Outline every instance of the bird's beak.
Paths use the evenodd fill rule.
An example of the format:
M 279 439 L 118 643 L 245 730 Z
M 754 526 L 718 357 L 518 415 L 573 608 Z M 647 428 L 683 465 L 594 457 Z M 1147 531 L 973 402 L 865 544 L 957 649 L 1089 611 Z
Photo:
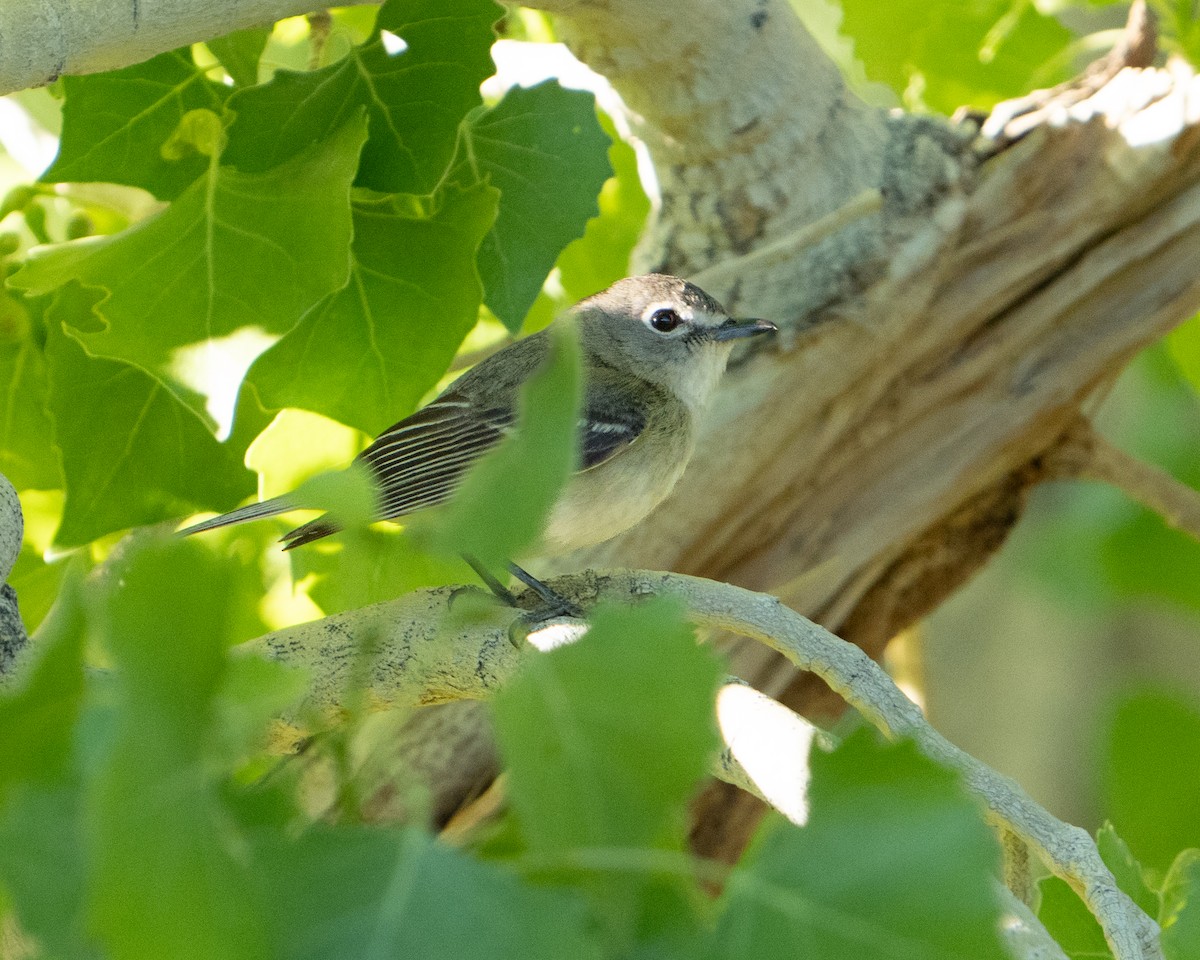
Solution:
M 745 319 L 741 320 L 729 319 L 712 331 L 712 340 L 723 341 L 754 336 L 766 333 L 772 333 L 777 331 L 776 325 L 763 319 Z

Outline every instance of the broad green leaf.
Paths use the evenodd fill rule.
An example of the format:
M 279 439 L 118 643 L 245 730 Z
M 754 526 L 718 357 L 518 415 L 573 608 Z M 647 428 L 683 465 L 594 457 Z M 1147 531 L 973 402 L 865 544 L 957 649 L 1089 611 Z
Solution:
M 533 658 L 493 702 L 493 713 L 509 780 L 510 798 L 531 855 L 530 869 L 535 875 L 584 886 L 607 923 L 604 931 L 610 952 L 619 953 L 638 939 L 672 941 L 695 934 L 694 885 L 683 855 L 687 807 L 716 749 L 714 698 L 721 669 L 710 651 L 698 646 L 679 609 L 665 602 L 633 607 L 612 607 L 596 611 L 590 632 L 578 642 Z M 680 852 L 675 870 L 664 867 L 658 851 Z
M 507 785 L 526 840 L 535 852 L 564 854 L 587 847 L 681 847 L 685 808 L 716 747 L 714 701 L 720 670 L 711 652 L 698 646 L 679 609 L 668 603 L 655 603 L 629 607 L 607 607 L 596 612 L 588 635 L 574 643 L 534 657 L 492 702 L 497 732 L 510 780 Z
M 1197 799 L 1200 795 L 1200 712 L 1195 705 L 1162 692 L 1146 692 L 1129 698 L 1119 706 L 1108 735 L 1106 774 L 1107 815 L 1134 855 L 1149 868 L 1164 872 L 1181 849 L 1200 846 L 1200 819 L 1197 815 Z
M 366 108 L 370 130 L 356 184 L 383 192 L 429 193 L 437 186 L 454 151 L 459 125 L 465 114 L 480 103 L 479 84 L 494 71 L 490 55 L 494 25 L 503 11 L 493 0 L 459 0 L 450 7 L 440 0 L 390 0 L 380 9 L 375 31 L 366 43 L 352 49 L 346 58 L 323 69 L 309 72 L 279 71 L 269 83 L 239 92 L 229 103 L 238 116 L 230 130 L 230 143 L 225 159 L 246 171 L 263 171 L 289 159 Z M 384 44 L 397 36 L 408 46 L 401 52 L 389 54 Z
M 843 0 L 842 33 L 854 40 L 856 53 L 871 80 L 880 81 L 925 106 L 949 114 L 964 103 L 984 110 L 1002 99 L 1024 95 L 1034 88 L 1049 86 L 1063 78 L 1071 62 L 1060 57 L 1073 37 L 1054 17 L 1041 13 L 1035 4 L 1008 0 L 895 0 L 886 4 L 870 0 Z
M 219 444 L 204 422 L 160 382 L 136 366 L 116 360 L 92 357 L 58 324 L 50 323 L 47 346 L 54 442 L 61 452 L 66 494 L 64 513 L 55 541 L 62 545 L 80 545 L 112 531 L 184 515 L 197 506 L 219 508 L 235 503 L 255 490 L 254 478 L 234 452 Z
M 1165 960 L 1200 960 L 1200 849 L 1190 849 L 1182 852 L 1176 859 L 1168 871 L 1163 888 L 1163 908 L 1159 921 L 1162 928 L 1162 947 Z
M 266 923 L 258 903 L 258 891 L 245 864 L 245 840 L 237 835 L 204 757 L 214 713 L 213 703 L 224 678 L 229 639 L 226 626 L 233 585 L 229 569 L 194 542 L 145 538 L 122 555 L 107 572 L 111 588 L 95 587 L 91 620 L 112 658 L 117 676 L 110 746 L 88 785 L 88 813 L 93 879 L 91 887 L 92 923 L 116 958 L 251 958 L 268 956 Z
M 393 200 L 355 207 L 350 283 L 310 310 L 293 330 L 256 360 L 246 378 L 256 386 L 261 402 L 272 408 L 295 407 L 315 411 L 374 435 L 406 416 L 443 375 L 464 337 L 476 323 L 482 292 L 475 264 L 479 244 L 495 218 L 496 191 L 481 185 L 464 192 L 450 187 L 430 214 Z
M 631 145 L 618 137 L 607 115 L 600 114 L 602 127 L 612 140 L 608 153 L 614 175 L 603 185 L 598 198 L 599 215 L 588 222 L 583 236 L 569 243 L 558 258 L 560 282 L 569 300 L 575 302 L 601 290 L 629 274 L 631 254 L 640 236 L 650 208 L 650 202 L 641 184 L 635 151 Z
M 48 563 L 40 552 L 26 545 L 22 548 L 9 578 L 9 583 L 17 593 L 21 618 L 29 632 L 36 630 L 50 610 L 61 589 L 69 561 L 64 556 Z
M 227 87 L 209 80 L 196 65 L 188 48 L 162 54 L 135 66 L 107 73 L 62 77 L 65 96 L 61 145 L 57 158 L 40 179 L 44 182 L 110 182 L 142 187 L 165 201 L 176 197 L 208 169 L 210 158 L 194 151 L 169 160 L 162 151 L 186 113 L 202 109 L 220 114 L 230 92 Z
M 80 837 L 77 774 L 72 771 L 76 727 L 83 707 L 85 684 L 83 649 L 86 627 L 80 576 L 69 576 L 53 611 L 34 640 L 41 653 L 0 694 L 0 885 L 10 896 L 22 927 L 55 956 L 66 958 L 91 956 L 85 932 L 83 902 L 86 869 Z
M 64 960 L 96 960 L 100 955 L 93 931 L 88 929 L 87 898 L 89 867 L 85 850 L 80 772 L 72 771 L 67 779 L 52 784 L 22 783 L 0 810 L 0 886 L 10 899 L 22 930 L 36 939 L 46 952 L 34 955 Z
M 1046 877 L 1039 882 L 1040 900 L 1037 913 L 1039 919 L 1053 938 L 1072 960 L 1104 960 L 1112 957 L 1101 927 L 1075 891 L 1063 880 L 1057 877 Z
M 1103 860 L 1113 874 L 1119 887 L 1148 915 L 1152 917 L 1157 916 L 1160 906 L 1159 896 L 1148 884 L 1141 866 L 1134 857 L 1127 844 L 1117 833 L 1111 823 L 1105 823 L 1097 833 L 1097 847 Z
M 593 94 L 563 89 L 555 80 L 530 88 L 511 88 L 497 106 L 473 114 L 464 127 L 452 177 L 462 184 L 485 181 L 502 191 L 497 221 L 480 249 L 479 264 L 488 308 L 511 330 L 517 332 L 555 262 L 567 243 L 583 235 L 588 220 L 598 214 L 597 195 L 612 172 L 607 156 L 608 139 L 596 117 Z
M 261 174 L 248 174 L 215 165 L 166 210 L 117 235 L 56 245 L 35 256 L 9 282 L 34 293 L 46 293 L 72 280 L 108 291 L 98 310 L 106 327 L 79 335 L 89 353 L 131 361 L 149 369 L 166 369 L 176 349 L 251 326 L 282 335 L 310 306 L 346 283 L 351 233 L 349 190 L 366 127 L 362 117 L 352 118 L 329 137 L 283 165 Z
M 68 580 L 63 589 L 54 615 L 37 637 L 38 658 L 26 663 L 21 675 L 0 686 L 0 809 L 11 787 L 22 782 L 49 783 L 63 775 L 71 749 L 73 729 L 82 704 L 84 681 L 82 653 L 85 630 L 84 613 L 79 594 L 79 582 L 78 577 Z
M 530 547 L 543 530 L 560 491 L 579 462 L 577 424 L 581 393 L 579 350 L 572 326 L 559 325 L 538 336 L 547 336 L 547 362 L 533 374 L 522 389 L 518 415 L 518 429 L 471 470 L 449 503 L 417 527 L 423 539 L 444 553 L 473 555 L 487 567 L 498 569 Z
M 334 957 L 376 958 L 411 957 L 423 960 L 508 960 L 515 957 L 550 960 L 599 958 L 580 903 L 559 892 L 526 886 L 504 868 L 479 862 L 414 829 L 398 830 L 315 826 L 295 843 L 282 843 L 282 833 L 265 839 L 261 852 L 270 869 L 271 912 L 278 956 L 287 960 L 317 960 Z
M 859 731 L 832 754 L 813 754 L 810 820 L 802 829 L 774 819 L 767 823 L 744 860 L 728 880 L 711 958 L 793 958 L 801 947 L 805 957 L 905 960 L 922 957 L 1000 960 L 1007 955 L 998 940 L 1000 912 L 993 888 L 999 859 L 996 841 L 982 820 L 977 804 L 965 794 L 954 775 L 919 755 L 911 744 L 879 745 L 867 731 Z
M 39 321 L 31 315 L 31 306 L 0 291 L 0 459 L 0 471 L 19 489 L 51 489 L 60 487 L 62 482 L 57 456 L 49 440 L 51 428 L 47 406 L 49 389 Z
M 253 87 L 258 81 L 258 64 L 271 33 L 267 26 L 240 30 L 223 36 L 206 41 L 205 45 L 219 61 L 238 87 Z

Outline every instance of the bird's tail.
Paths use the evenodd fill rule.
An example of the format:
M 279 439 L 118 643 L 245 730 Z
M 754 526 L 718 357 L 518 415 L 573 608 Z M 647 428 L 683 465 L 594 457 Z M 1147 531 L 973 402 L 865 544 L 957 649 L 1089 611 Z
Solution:
M 208 520 L 202 521 L 179 531 L 179 535 L 189 535 L 217 528 L 281 514 L 298 508 L 297 504 L 290 497 L 285 495 L 257 503 L 247 505 Z

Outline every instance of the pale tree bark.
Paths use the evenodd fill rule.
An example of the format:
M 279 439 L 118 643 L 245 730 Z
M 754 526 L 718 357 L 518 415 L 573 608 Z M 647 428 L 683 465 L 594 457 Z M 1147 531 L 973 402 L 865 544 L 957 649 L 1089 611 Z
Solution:
M 22 651 L 27 648 L 28 638 L 19 612 L 16 592 L 7 582 L 21 548 L 24 528 L 24 520 L 16 490 L 4 475 L 0 473 L 0 685 L 12 669 Z

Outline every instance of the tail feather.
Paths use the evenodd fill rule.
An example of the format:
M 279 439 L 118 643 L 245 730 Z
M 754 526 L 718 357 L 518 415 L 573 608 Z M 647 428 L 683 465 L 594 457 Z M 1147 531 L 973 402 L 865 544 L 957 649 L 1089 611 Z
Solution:
M 328 515 L 314 519 L 287 533 L 281 538 L 284 543 L 284 551 L 289 550 L 339 532 L 342 528 L 330 520 Z
M 281 514 L 298 508 L 289 496 L 281 496 L 261 502 L 247 505 L 208 520 L 203 521 L 179 531 L 179 535 L 188 535 L 222 527 Z

